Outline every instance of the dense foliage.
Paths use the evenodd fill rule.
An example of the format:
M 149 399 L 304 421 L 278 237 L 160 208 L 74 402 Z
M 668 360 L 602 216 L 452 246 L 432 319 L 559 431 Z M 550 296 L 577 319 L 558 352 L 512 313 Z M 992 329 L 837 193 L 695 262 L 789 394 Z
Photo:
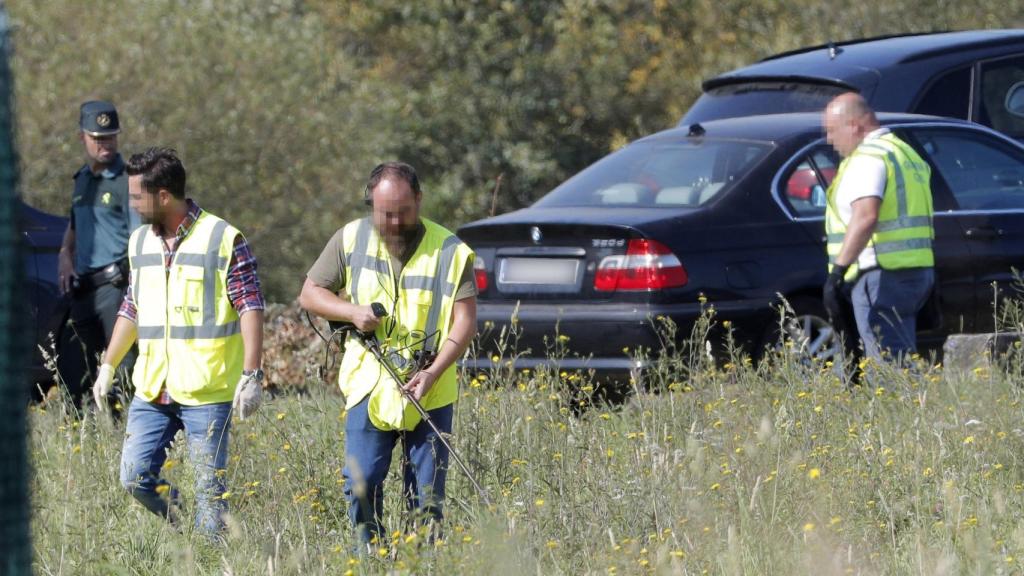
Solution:
M 25 196 L 34 205 L 65 214 L 72 175 L 82 160 L 76 133 L 78 103 L 96 96 L 117 102 L 123 115 L 122 147 L 128 153 L 153 144 L 171 145 L 183 152 L 196 199 L 245 230 L 261 258 L 266 289 L 273 300 L 291 300 L 305 271 L 334 229 L 363 210 L 359 200 L 365 175 L 380 160 L 398 157 L 417 165 L 425 179 L 427 214 L 453 227 L 469 220 L 526 205 L 571 174 L 633 138 L 673 125 L 696 97 L 702 79 L 782 50 L 826 41 L 910 31 L 1017 26 L 1024 23 L 1024 7 L 995 0 L 930 0 L 902 6 L 873 0 L 839 10 L 836 5 L 805 0 L 566 1 L 446 0 L 400 1 L 273 0 L 269 1 L 113 0 L 102 3 L 14 0 L 7 3 L 15 29 L 18 130 Z

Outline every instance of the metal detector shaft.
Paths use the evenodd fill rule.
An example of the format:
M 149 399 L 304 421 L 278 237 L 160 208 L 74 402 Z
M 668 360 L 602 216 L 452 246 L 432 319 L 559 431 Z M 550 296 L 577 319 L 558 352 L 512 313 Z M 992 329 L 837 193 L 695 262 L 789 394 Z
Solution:
M 466 464 L 444 436 L 442 432 L 427 412 L 413 395 L 402 387 L 403 380 L 386 360 L 381 352 L 378 341 L 375 335 L 361 332 L 356 330 L 356 334 L 380 364 L 388 373 L 395 382 L 401 393 L 415 408 L 423 420 L 429 425 L 443 445 L 447 448 L 452 458 L 474 486 L 485 505 L 490 506 L 491 502 L 485 491 Z

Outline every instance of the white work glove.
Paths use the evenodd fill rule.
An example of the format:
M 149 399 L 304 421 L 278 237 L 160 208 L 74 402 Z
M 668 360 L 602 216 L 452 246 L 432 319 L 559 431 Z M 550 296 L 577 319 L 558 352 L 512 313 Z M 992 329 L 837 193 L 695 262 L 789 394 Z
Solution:
M 106 399 L 111 390 L 112 386 L 114 371 L 114 367 L 108 363 L 103 363 L 99 369 L 96 380 L 92 388 L 94 399 L 98 409 L 102 412 L 107 411 L 108 407 Z
M 232 408 L 241 420 L 253 415 L 258 409 L 261 403 L 262 397 L 262 382 L 254 375 L 247 375 L 243 374 L 237 384 L 232 405 Z

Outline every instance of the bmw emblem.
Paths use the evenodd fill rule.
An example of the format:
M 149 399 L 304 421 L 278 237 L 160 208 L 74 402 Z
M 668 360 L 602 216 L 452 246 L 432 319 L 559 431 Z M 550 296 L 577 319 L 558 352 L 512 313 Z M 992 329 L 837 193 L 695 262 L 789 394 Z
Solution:
M 530 236 L 532 240 L 535 244 L 539 244 L 543 238 L 541 231 L 538 226 L 533 226 L 530 230 Z

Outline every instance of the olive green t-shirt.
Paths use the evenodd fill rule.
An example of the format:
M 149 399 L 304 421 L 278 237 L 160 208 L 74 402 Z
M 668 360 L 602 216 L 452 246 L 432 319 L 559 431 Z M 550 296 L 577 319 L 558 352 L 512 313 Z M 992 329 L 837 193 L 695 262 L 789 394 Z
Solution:
M 343 229 L 339 229 L 331 238 L 317 259 L 307 273 L 307 277 L 316 285 L 336 293 L 344 292 L 346 260 L 343 248 Z M 471 266 L 467 266 L 464 270 L 454 300 L 460 300 L 478 295 L 474 272 Z M 415 239 L 400 257 L 391 256 L 391 265 L 395 275 L 399 276 L 404 266 L 415 252 L 416 248 L 422 239 L 426 229 L 421 226 Z

